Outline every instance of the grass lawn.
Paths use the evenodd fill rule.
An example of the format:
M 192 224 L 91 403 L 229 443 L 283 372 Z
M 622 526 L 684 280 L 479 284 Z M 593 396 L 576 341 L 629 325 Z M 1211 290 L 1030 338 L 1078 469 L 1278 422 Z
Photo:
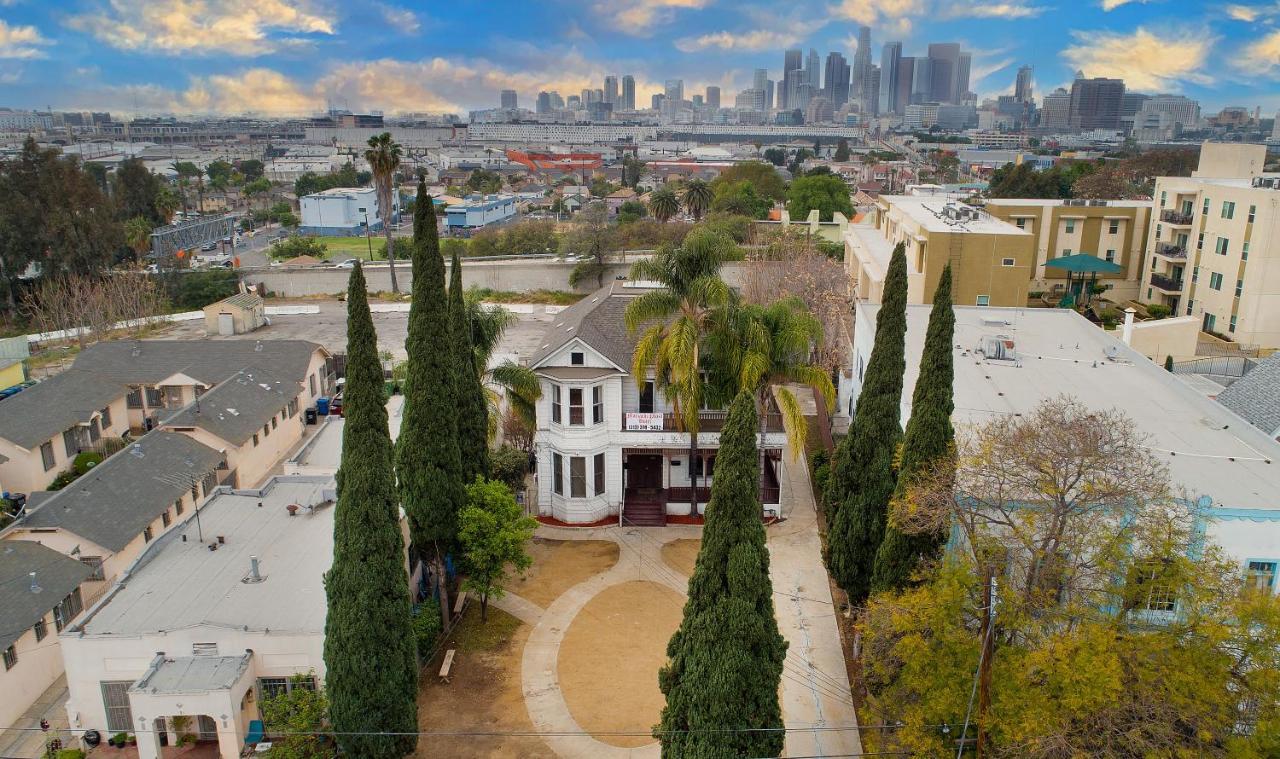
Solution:
M 365 237 L 318 236 L 311 238 L 324 244 L 327 248 L 326 260 L 333 260 L 338 261 L 350 258 L 358 258 L 362 260 L 369 260 L 369 243 Z M 375 260 L 385 260 L 385 239 L 380 235 L 371 241 Z M 408 253 L 403 241 L 397 239 L 396 246 L 398 253 Z M 397 255 L 397 261 L 405 256 Z

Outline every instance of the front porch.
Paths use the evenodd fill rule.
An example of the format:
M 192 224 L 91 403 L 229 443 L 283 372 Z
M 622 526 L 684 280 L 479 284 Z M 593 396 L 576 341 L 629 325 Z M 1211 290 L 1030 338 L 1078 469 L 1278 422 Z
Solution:
M 696 493 L 699 515 L 703 514 L 710 498 L 717 449 L 701 449 L 691 468 L 689 450 L 626 448 L 623 452 L 623 501 L 620 508 L 620 523 L 638 526 L 665 526 L 668 515 L 689 514 Z M 760 487 L 762 513 L 779 514 L 781 501 L 778 471 L 782 453 L 780 449 L 767 449 Z
M 222 759 L 237 759 L 245 748 L 245 737 L 250 721 L 258 718 L 254 702 L 254 679 L 251 664 L 252 652 L 236 656 L 203 655 L 183 657 L 167 657 L 160 653 L 145 674 L 124 691 L 127 717 L 135 726 L 138 759 L 159 759 L 171 756 L 201 755 L 216 756 Z M 194 741 L 193 747 L 184 745 L 183 736 L 191 736 L 184 741 Z

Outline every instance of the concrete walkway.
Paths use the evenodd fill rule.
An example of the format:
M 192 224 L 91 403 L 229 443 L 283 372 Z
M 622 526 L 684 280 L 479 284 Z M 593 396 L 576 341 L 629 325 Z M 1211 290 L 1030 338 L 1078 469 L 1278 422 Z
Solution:
M 65 707 L 69 695 L 65 676 L 61 676 L 15 721 L 13 728 L 38 728 L 41 717 L 49 721 L 51 729 L 47 734 L 37 729 L 28 729 L 0 731 L 0 759 L 37 759 L 45 755 L 45 741 L 52 737 L 61 737 L 65 747 L 77 746 L 71 739 L 73 734 L 70 729 Z

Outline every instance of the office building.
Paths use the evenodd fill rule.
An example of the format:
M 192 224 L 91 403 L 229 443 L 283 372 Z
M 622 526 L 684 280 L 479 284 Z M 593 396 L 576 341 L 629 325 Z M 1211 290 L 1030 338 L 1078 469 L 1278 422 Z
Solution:
M 1125 88 L 1123 80 L 1108 78 L 1085 78 L 1081 75 L 1077 75 L 1071 90 L 1069 125 L 1071 129 L 1081 131 L 1106 130 L 1117 130 L 1121 128 L 1120 120 Z
M 913 57 L 899 57 L 897 64 L 898 68 L 897 83 L 895 90 L 896 106 L 895 113 L 900 115 L 905 112 L 905 108 L 912 100 L 915 65 L 918 59 Z
M 919 104 L 931 102 L 940 102 L 932 97 L 934 82 L 933 70 L 936 62 L 932 58 L 926 57 L 915 57 L 914 64 L 912 86 L 909 104 Z
M 802 51 L 798 49 L 785 50 L 784 56 L 783 77 L 779 83 L 776 100 L 778 109 L 786 109 L 793 106 L 787 101 L 795 86 L 795 79 L 801 76 L 802 64 Z
M 505 110 L 513 110 L 517 108 L 517 94 L 515 90 L 505 89 L 500 92 L 500 107 Z
M 705 103 L 708 108 L 720 108 L 721 102 L 721 89 L 717 86 L 707 86 L 705 94 Z
M 750 88 L 741 91 L 736 95 L 734 105 L 738 110 L 757 111 L 761 112 L 766 111 L 764 91 L 756 88 Z
M 633 75 L 623 75 L 621 82 L 621 110 L 628 111 L 634 111 L 636 107 L 635 98 L 635 81 Z
M 774 103 L 774 82 L 768 78 L 768 74 L 767 69 L 755 69 L 753 77 L 753 82 L 752 89 L 758 90 L 763 93 L 764 101 L 764 110 L 772 110 Z
M 544 114 L 548 113 L 552 110 L 550 93 L 546 91 L 539 91 L 536 102 L 536 113 L 540 114 Z
M 870 75 L 870 69 L 872 65 L 871 46 L 871 32 L 869 26 L 861 26 L 859 30 L 858 41 L 852 69 L 852 79 L 849 97 L 860 104 L 864 102 L 867 79 Z M 828 62 L 828 78 L 830 75 L 830 56 Z
M 902 42 L 890 42 L 883 45 L 880 68 L 879 97 L 878 112 L 884 114 L 896 114 L 901 112 L 899 101 L 899 78 L 901 70 L 902 52 Z
M 815 49 L 810 48 L 806 62 L 805 73 L 806 80 L 810 87 L 812 92 L 817 92 L 821 90 L 821 68 L 822 62 L 820 57 Z
M 656 93 L 651 96 L 651 109 L 658 111 L 662 110 L 666 98 L 663 93 Z
M 1204 331 L 1216 333 L 1236 342 L 1280 349 L 1280 244 L 1280 174 L 1265 174 L 1266 145 L 1204 143 L 1197 171 L 1190 177 L 1161 177 L 1156 180 L 1154 229 L 1145 261 L 1143 301 L 1167 305 L 1176 315 L 1197 316 Z
M 1121 272 L 1098 275 L 1098 283 L 1109 288 L 1105 297 L 1116 303 L 1138 298 L 1142 275 L 1143 261 L 1147 248 L 1151 203 L 1145 200 L 1070 200 L 996 199 L 987 200 L 985 210 L 996 217 L 1034 235 L 1036 256 L 1030 289 L 1058 295 L 1066 293 L 1066 274 L 1061 268 L 1045 267 L 1049 260 L 1085 253 L 1123 267 Z
M 967 52 L 963 52 L 959 55 L 956 77 L 955 90 L 952 102 L 959 104 L 972 102 L 973 98 L 969 90 L 969 86 L 972 62 L 972 54 Z
M 805 124 L 828 123 L 834 121 L 834 110 L 830 101 L 825 96 L 820 95 L 810 98 L 805 110 Z
M 1019 68 L 1015 84 L 1014 98 L 1016 102 L 1023 103 L 1033 102 L 1034 73 L 1034 68 L 1029 65 L 1024 65 Z
M 1040 127 L 1047 129 L 1066 129 L 1070 127 L 1071 104 L 1071 93 L 1062 88 L 1056 88 L 1054 91 L 1044 96 L 1041 111 Z
M 876 208 L 868 215 L 873 221 L 849 225 L 845 234 L 845 266 L 856 285 L 856 298 L 876 303 L 881 301 L 884 281 L 893 247 L 902 242 L 906 247 L 908 278 L 908 303 L 930 303 L 943 267 L 951 263 L 954 304 L 1025 307 L 1030 277 L 1035 261 L 1034 235 L 973 206 L 942 198 L 918 196 L 882 195 L 876 201 Z
M 665 81 L 664 95 L 666 101 L 677 106 L 684 100 L 683 79 L 669 79 Z
M 961 89 L 959 80 L 961 49 L 958 43 L 930 43 L 928 47 L 928 57 L 930 61 L 930 80 L 931 84 L 929 100 L 941 103 L 952 103 L 961 102 L 956 93 Z M 963 84 L 963 89 L 967 90 L 967 80 Z
M 1154 142 L 1172 140 L 1180 137 L 1183 131 L 1196 129 L 1200 121 L 1200 107 L 1198 102 L 1184 96 L 1163 94 L 1145 98 L 1141 107 L 1133 117 L 1131 124 L 1131 135 L 1140 142 Z
M 879 114 L 880 85 L 880 67 L 874 64 L 869 68 L 867 80 L 864 84 L 864 94 L 862 112 L 865 116 L 874 116 Z
M 571 95 L 566 99 L 566 103 L 565 107 L 570 110 L 577 110 L 581 109 L 583 104 L 580 95 Z M 473 134 L 475 130 L 469 130 L 469 134 Z
M 613 105 L 618 102 L 619 91 L 618 84 L 618 80 L 616 76 L 611 75 L 605 77 L 603 91 L 603 102 Z
M 825 83 L 822 91 L 824 96 L 834 108 L 841 107 L 850 100 L 851 94 L 850 68 L 844 56 L 835 52 L 830 52 L 826 58 L 825 73 Z
M 589 102 L 586 108 L 589 120 L 597 122 L 606 122 L 611 119 L 613 104 L 606 102 L 602 99 Z

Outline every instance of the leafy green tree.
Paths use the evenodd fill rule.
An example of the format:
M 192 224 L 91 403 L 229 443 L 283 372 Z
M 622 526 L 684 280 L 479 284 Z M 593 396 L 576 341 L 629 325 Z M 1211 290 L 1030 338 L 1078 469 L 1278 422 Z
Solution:
M 444 580 L 444 557 L 457 539 L 457 514 L 465 498 L 458 432 L 457 367 L 444 276 L 444 262 L 440 254 L 434 202 L 422 202 L 416 206 L 414 219 L 412 297 L 406 342 L 408 381 L 406 385 L 401 431 L 396 447 L 396 469 L 402 502 L 409 519 L 412 542 L 422 554 L 430 547 L 434 552 L 435 572 L 442 599 L 442 614 L 449 608 Z M 429 199 L 424 182 L 419 180 L 418 198 Z
M 642 202 L 634 200 L 622 203 L 619 207 L 617 215 L 617 221 L 619 225 L 624 225 L 642 219 L 648 215 L 648 210 Z
M 243 176 L 248 183 L 264 177 L 265 169 L 265 165 L 261 160 L 255 159 L 246 159 L 238 162 L 236 167 Z
M 694 178 L 684 184 L 681 200 L 683 205 L 696 220 L 701 219 L 702 215 L 709 209 L 714 198 L 714 193 L 708 184 L 703 180 Z
M 377 338 L 367 300 L 367 286 L 359 264 L 351 272 L 348 293 L 348 351 L 341 464 L 338 473 L 332 566 L 324 578 L 327 602 L 324 649 L 330 720 L 342 751 L 353 756 L 396 759 L 412 752 L 417 743 L 416 662 L 410 618 L 410 601 L 392 460 L 392 446 L 384 403 L 383 372 L 377 349 Z
M 900 408 L 905 360 L 907 277 L 904 245 L 900 242 L 894 249 L 886 277 L 881 305 L 877 315 L 875 339 L 858 400 L 850 433 L 838 447 L 827 491 L 830 527 L 828 536 L 827 559 L 832 576 L 848 596 L 852 605 L 862 605 L 870 591 L 874 559 L 883 537 L 889 504 L 896 485 L 894 458 L 901 435 Z
M 951 271 L 949 263 L 943 270 L 933 297 L 931 312 L 917 380 L 913 392 L 911 414 L 903 438 L 897 482 L 892 501 L 892 513 L 915 510 L 914 482 L 921 477 L 932 479 L 942 476 L 944 467 L 949 467 L 954 456 L 954 430 L 950 419 L 953 411 L 954 343 L 955 318 L 951 296 Z M 902 589 L 910 583 L 919 566 L 938 557 L 948 537 L 948 530 L 940 526 L 936 529 L 907 532 L 900 530 L 891 516 L 875 558 L 872 586 L 875 591 Z
M 766 149 L 763 153 L 763 157 L 767 161 L 775 166 L 784 166 L 787 162 L 787 154 L 785 149 L 776 147 Z
M 205 173 L 208 177 L 212 186 L 219 190 L 224 190 L 229 186 L 234 168 L 229 162 L 220 159 L 211 162 L 205 166 Z
M 667 645 L 668 663 L 659 671 L 659 686 L 667 700 L 654 735 L 661 741 L 663 758 L 672 759 L 703 757 L 746 757 L 779 756 L 785 737 L 778 692 L 788 644 L 779 633 L 775 616 L 759 493 L 759 470 L 754 433 L 756 414 L 751 396 L 744 392 L 733 401 L 724 427 L 700 550 L 689 585 L 682 623 Z
M 316 238 L 300 236 L 293 236 L 272 245 L 268 252 L 272 259 L 285 260 L 304 255 L 314 257 L 322 260 L 328 257 L 328 246 L 323 242 Z
M 561 240 L 561 251 L 585 257 L 570 273 L 569 282 L 572 287 L 578 287 L 585 281 L 594 279 L 596 288 L 602 287 L 609 259 L 616 250 L 617 242 L 609 222 L 608 208 L 603 201 L 594 201 L 579 213 L 573 230 Z
M 603 177 L 594 177 L 590 184 L 590 194 L 594 197 L 599 198 L 603 198 L 619 188 Z
M 533 518 L 526 516 L 506 483 L 478 478 L 466 488 L 466 504 L 459 514 L 459 539 L 467 574 L 464 586 L 480 598 L 482 621 L 487 621 L 487 603 L 494 598 L 501 598 L 504 593 L 503 583 L 508 577 L 508 567 L 522 574 L 533 562 L 526 548 L 538 523 Z
M 393 179 L 401 163 L 402 148 L 388 132 L 370 137 L 364 156 L 373 171 L 378 200 L 378 209 L 383 225 L 392 293 L 399 293 L 395 267 L 395 254 L 391 231 L 393 221 Z
M 263 198 L 264 205 L 269 198 L 271 187 L 271 182 L 264 177 L 263 177 L 246 182 L 242 189 L 244 196 L 249 199 L 251 203 L 254 198 Z
M 810 158 L 814 157 L 814 152 L 806 148 L 800 148 L 796 150 L 787 166 L 790 173 L 794 176 L 799 176 L 801 172 L 800 168 L 803 163 Z
M 467 307 L 462 282 L 460 259 L 455 255 L 451 261 L 449 296 L 450 331 L 452 339 L 456 370 L 457 406 L 456 410 L 458 445 L 463 480 L 468 481 L 478 476 L 487 477 L 489 473 L 488 450 L 489 419 L 485 393 L 481 383 L 481 374 L 485 368 L 476 366 L 476 352 L 473 345 L 470 319 L 471 313 Z
M 721 172 L 719 176 L 710 183 L 718 195 L 722 186 L 735 185 L 742 182 L 748 182 L 753 189 L 756 196 L 773 201 L 782 201 L 786 195 L 786 183 L 771 163 L 755 161 L 737 163 Z
M 650 196 L 649 209 L 654 218 L 661 222 L 666 222 L 679 213 L 680 201 L 674 192 L 669 187 L 663 187 L 653 191 Z
M 702 370 L 703 341 L 711 326 L 714 312 L 728 303 L 731 291 L 719 275 L 722 265 L 738 255 L 737 246 L 726 235 L 704 228 L 695 228 L 680 247 L 664 246 L 653 257 L 633 263 L 631 274 L 633 280 L 659 282 L 664 288 L 647 291 L 631 300 L 624 313 L 624 321 L 629 333 L 643 330 L 633 354 L 632 374 L 639 388 L 653 375 L 656 390 L 672 401 L 678 428 L 690 435 L 690 461 L 697 460 L 701 409 L 707 392 L 706 379 Z M 692 493 L 691 514 L 697 514 L 697 487 L 691 465 L 689 472 Z
M 740 215 L 755 219 L 765 219 L 772 205 L 770 201 L 757 195 L 753 185 L 747 179 L 736 183 L 719 185 L 716 189 L 716 195 L 711 207 L 713 211 Z
M 491 453 L 491 469 L 494 480 L 506 484 L 514 493 L 523 489 L 525 485 L 525 479 L 529 471 L 529 457 L 528 453 L 513 446 L 504 444 Z
M 849 161 L 851 155 L 847 139 L 841 137 L 838 142 L 832 159 L 836 162 L 845 162 Z
M 286 692 L 263 700 L 261 708 L 266 731 L 274 737 L 266 759 L 322 759 L 332 754 L 332 749 L 326 744 L 333 739 L 331 735 L 326 735 L 329 702 L 325 691 L 315 687 L 315 673 L 295 675 L 290 678 L 290 687 Z
M 848 187 L 840 177 L 833 175 L 816 175 L 800 177 L 794 180 L 789 188 L 787 208 L 791 219 L 803 221 L 814 208 L 819 211 L 821 221 L 832 221 L 834 212 L 840 212 L 848 218 L 853 216 L 851 199 Z
M 469 191 L 485 194 L 490 194 L 500 192 L 502 188 L 502 180 L 500 175 L 496 172 L 483 169 L 475 169 L 467 179 L 466 186 Z
M 114 176 L 114 196 L 120 218 L 125 219 L 143 217 L 156 226 L 167 224 L 168 220 L 156 203 L 162 187 L 160 179 L 150 172 L 143 161 L 135 158 L 123 161 L 117 169 Z

